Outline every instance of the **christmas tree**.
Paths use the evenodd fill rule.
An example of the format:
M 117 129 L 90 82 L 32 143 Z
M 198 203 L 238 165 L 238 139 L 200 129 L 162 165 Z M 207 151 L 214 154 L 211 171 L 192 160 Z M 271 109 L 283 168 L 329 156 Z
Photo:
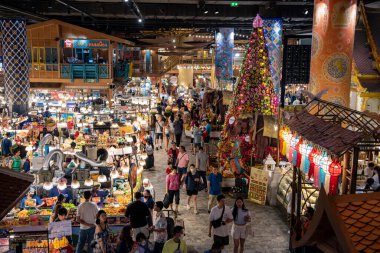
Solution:
M 277 113 L 278 101 L 274 88 L 270 71 L 268 52 L 265 43 L 263 27 L 263 21 L 258 14 L 253 22 L 253 31 L 250 37 L 250 41 L 243 61 L 239 79 L 234 91 L 233 100 L 226 115 L 225 123 L 219 144 L 218 153 L 221 164 L 227 169 L 238 174 L 243 174 L 242 167 L 246 167 L 245 164 L 251 159 L 250 155 L 253 147 L 251 136 L 252 129 L 255 128 L 256 120 L 253 124 L 250 120 L 250 130 L 245 129 L 241 129 L 241 125 L 247 125 L 247 119 L 261 115 L 274 115 Z M 240 159 L 238 164 L 231 163 L 232 159 L 236 161 L 236 157 Z M 237 141 L 241 150 L 237 150 Z

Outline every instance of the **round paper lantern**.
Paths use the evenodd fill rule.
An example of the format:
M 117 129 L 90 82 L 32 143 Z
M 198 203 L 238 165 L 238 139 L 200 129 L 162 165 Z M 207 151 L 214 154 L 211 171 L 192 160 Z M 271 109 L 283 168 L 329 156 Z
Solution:
M 331 163 L 328 170 L 331 176 L 335 176 L 338 177 L 342 172 L 342 168 L 338 159 L 334 159 Z

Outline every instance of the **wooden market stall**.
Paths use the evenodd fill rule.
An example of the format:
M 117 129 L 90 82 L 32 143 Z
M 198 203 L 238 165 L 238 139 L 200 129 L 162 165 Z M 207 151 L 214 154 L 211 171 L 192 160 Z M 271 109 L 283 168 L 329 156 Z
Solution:
M 362 191 L 361 186 L 365 185 L 363 169 L 371 160 L 377 163 L 380 149 L 379 136 L 380 122 L 366 114 L 329 102 L 315 98 L 303 110 L 286 118 L 280 134 L 280 151 L 292 165 L 283 175 L 278 188 L 277 197 L 281 205 L 291 213 L 296 214 L 292 218 L 292 227 L 299 218 L 302 211 L 309 206 L 315 207 L 319 195 L 319 191 L 323 188 L 329 195 L 354 193 Z

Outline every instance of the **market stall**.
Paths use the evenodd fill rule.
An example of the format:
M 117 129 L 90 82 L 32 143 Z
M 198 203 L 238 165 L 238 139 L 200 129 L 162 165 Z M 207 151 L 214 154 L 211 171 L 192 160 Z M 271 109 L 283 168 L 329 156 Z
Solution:
M 375 148 L 380 125 L 378 121 L 362 113 L 328 102 L 315 98 L 306 107 L 303 111 L 294 114 L 291 118 L 286 120 L 284 125 L 280 132 L 280 153 L 292 165 L 285 170 L 279 184 L 277 195 L 280 204 L 292 214 L 295 209 L 299 213 L 309 206 L 313 208 L 319 195 L 319 191 L 322 187 L 327 194 L 331 195 L 362 192 L 365 184 L 362 178 L 363 173 L 361 160 L 372 159 L 379 155 Z

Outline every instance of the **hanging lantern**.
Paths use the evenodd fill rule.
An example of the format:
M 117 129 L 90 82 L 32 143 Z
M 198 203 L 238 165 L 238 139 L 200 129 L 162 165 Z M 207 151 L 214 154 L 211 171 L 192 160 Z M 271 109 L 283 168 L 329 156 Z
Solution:
M 107 177 L 106 176 L 102 174 L 103 175 L 99 175 L 98 180 L 99 183 L 103 183 L 107 181 Z
M 303 141 L 301 138 L 298 143 L 296 145 L 296 150 L 297 152 L 296 157 L 295 161 L 296 159 L 296 163 L 295 165 L 297 168 L 301 168 L 302 155 L 301 152 L 301 146 L 303 145 Z
M 89 178 L 85 180 L 84 185 L 87 186 L 93 186 L 93 180 L 90 178 Z
M 328 170 L 331 176 L 339 176 L 341 174 L 342 170 L 342 168 L 338 159 L 334 159 L 330 165 L 329 164 L 329 168 Z
M 61 191 L 66 189 L 67 187 L 67 186 L 66 182 L 61 182 L 57 184 L 57 188 Z
M 119 173 L 115 168 L 112 172 L 111 170 L 110 177 L 113 178 L 118 178 L 119 177 Z
M 331 195 L 335 195 L 337 191 L 338 179 L 339 176 L 342 172 L 342 168 L 338 159 L 334 159 L 329 166 L 329 168 L 328 170 L 330 174 L 330 178 L 329 193 Z
M 310 153 L 309 153 L 308 157 L 310 165 L 309 167 L 308 176 L 309 181 L 314 174 L 314 169 L 315 165 L 314 161 L 314 157 L 316 154 L 316 150 L 314 147 Z
M 71 188 L 76 189 L 78 189 L 80 186 L 80 184 L 78 180 L 74 179 L 73 181 L 72 179 Z
M 47 190 L 48 191 L 52 189 L 53 187 L 53 183 L 51 182 L 44 182 L 43 185 L 43 189 Z

